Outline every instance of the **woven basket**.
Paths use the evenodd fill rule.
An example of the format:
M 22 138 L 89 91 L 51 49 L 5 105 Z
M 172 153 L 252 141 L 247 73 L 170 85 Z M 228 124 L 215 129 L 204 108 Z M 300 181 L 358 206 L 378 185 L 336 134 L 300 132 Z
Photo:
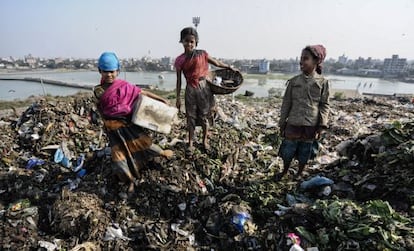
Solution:
M 240 72 L 229 69 L 218 69 L 220 70 L 216 70 L 209 73 L 209 77 L 207 78 L 207 82 L 213 94 L 230 94 L 236 91 L 241 86 L 243 82 L 243 78 Z M 219 85 L 215 84 L 212 82 L 215 78 L 216 77 L 221 77 L 223 82 Z

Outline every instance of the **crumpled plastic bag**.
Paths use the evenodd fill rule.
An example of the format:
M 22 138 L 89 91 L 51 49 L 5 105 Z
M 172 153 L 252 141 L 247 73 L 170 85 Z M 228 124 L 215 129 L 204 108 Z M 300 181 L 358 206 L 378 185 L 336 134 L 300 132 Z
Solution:
M 40 166 L 46 163 L 45 162 L 44 160 L 33 157 L 29 159 L 26 165 L 26 169 L 31 169 L 35 167 L 36 166 Z
M 316 187 L 322 186 L 331 185 L 335 182 L 334 181 L 328 178 L 321 176 L 318 175 L 308 180 L 301 183 L 300 188 L 304 190 L 310 189 Z
M 120 239 L 128 241 L 131 240 L 131 239 L 123 235 L 122 229 L 120 228 L 115 224 L 111 225 L 113 226 L 108 226 L 106 230 L 105 236 L 104 237 L 104 241 L 109 241 L 117 239 Z
M 53 251 L 58 249 L 58 246 L 55 244 L 47 241 L 43 241 L 42 240 L 38 241 L 38 243 L 39 247 L 44 248 L 48 251 Z

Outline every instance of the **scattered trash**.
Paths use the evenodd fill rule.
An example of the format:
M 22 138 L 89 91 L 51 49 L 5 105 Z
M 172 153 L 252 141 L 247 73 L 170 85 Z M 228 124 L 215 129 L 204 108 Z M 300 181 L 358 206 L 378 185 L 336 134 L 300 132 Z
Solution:
M 54 162 L 57 163 L 61 163 L 64 157 L 64 154 L 61 148 L 60 148 L 56 149 L 56 151 L 54 157 Z
M 48 251 L 53 251 L 58 249 L 58 246 L 55 244 L 47 241 L 43 241 L 42 240 L 38 241 L 38 243 L 39 247 L 44 248 Z
M 244 226 L 247 221 L 251 219 L 251 217 L 249 213 L 245 212 L 241 212 L 236 214 L 232 217 L 231 221 L 236 227 L 239 232 L 242 233 L 244 232 Z
M 216 85 L 220 85 L 222 82 L 222 78 L 219 76 L 215 76 L 213 80 L 213 83 Z
M 87 113 L 96 110 L 93 99 L 87 94 L 36 101 L 22 113 L 0 118 L 0 147 L 2 155 L 0 163 L 0 249 L 9 250 L 41 249 L 50 250 L 285 250 L 292 248 L 299 250 L 414 250 L 412 238 L 414 229 L 413 187 L 414 171 L 414 116 L 412 108 L 396 100 L 378 99 L 353 99 L 342 101 L 332 101 L 332 119 L 329 128 L 321 139 L 323 147 L 316 159 L 304 173 L 304 178 L 297 180 L 288 175 L 278 182 L 273 177 L 282 170 L 282 160 L 276 155 L 281 141 L 277 124 L 281 99 L 275 96 L 268 99 L 237 97 L 217 96 L 217 118 L 211 130 L 211 150 L 208 154 L 202 150 L 200 132 L 194 141 L 196 149 L 191 160 L 185 157 L 186 142 L 185 121 L 181 118 L 172 126 L 170 134 L 151 133 L 154 142 L 175 151 L 176 157 L 171 160 L 155 158 L 139 169 L 140 175 L 135 184 L 136 194 L 127 194 L 128 187 L 118 181 L 111 167 L 111 149 L 97 113 Z M 294 233 L 302 242 L 287 245 L 288 233 Z M 298 168 L 294 162 L 292 169 Z
M 73 171 L 76 172 L 77 172 L 82 169 L 85 161 L 85 154 L 81 154 L 79 158 L 77 160 L 76 165 L 77 166 L 73 167 Z
M 248 97 L 252 97 L 254 94 L 254 92 L 246 90 L 244 94 L 244 96 Z
M 31 169 L 35 167 L 36 166 L 40 166 L 46 163 L 44 162 L 46 161 L 39 159 L 38 159 L 34 157 L 33 157 L 29 159 L 26 165 L 26 169 Z
M 304 190 L 311 189 L 317 187 L 329 185 L 331 185 L 334 183 L 331 179 L 324 177 L 322 177 L 318 175 L 312 178 L 301 183 L 300 188 Z
M 178 233 L 179 234 L 185 237 L 189 236 L 189 232 L 186 231 L 179 228 L 179 224 L 174 223 L 172 224 L 171 225 L 171 230 Z
M 10 205 L 9 209 L 13 212 L 22 210 L 26 208 L 30 207 L 31 203 L 29 199 L 24 199 L 20 200 L 16 202 L 11 205 Z
M 332 191 L 331 186 L 324 186 L 319 193 L 319 196 L 328 196 L 330 195 Z
M 77 172 L 77 176 L 80 178 L 84 177 L 87 173 L 86 169 L 81 169 Z
M 304 250 L 300 245 L 301 242 L 300 237 L 293 233 L 289 233 L 288 236 L 289 239 L 291 243 L 287 245 L 293 244 L 292 245 L 289 250 L 290 251 L 304 251 Z
M 105 241 L 109 241 L 117 239 L 120 239 L 126 241 L 132 240 L 131 239 L 123 235 L 122 229 L 116 224 L 112 224 L 112 225 L 107 227 L 104 238 L 102 239 Z
M 96 156 L 97 158 L 110 157 L 111 155 L 111 149 L 110 147 L 106 147 L 100 150 L 96 151 Z

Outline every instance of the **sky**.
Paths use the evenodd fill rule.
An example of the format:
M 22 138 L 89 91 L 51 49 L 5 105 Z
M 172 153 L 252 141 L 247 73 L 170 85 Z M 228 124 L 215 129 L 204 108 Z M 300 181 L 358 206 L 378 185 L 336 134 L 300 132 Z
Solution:
M 166 56 L 176 57 L 184 51 L 179 41 L 180 29 L 192 25 L 192 17 L 200 16 L 200 23 L 198 29 L 200 40 L 198 48 L 205 49 L 212 57 L 234 59 L 283 59 L 294 58 L 300 55 L 301 49 L 310 44 L 322 44 L 327 48 L 328 58 L 336 58 L 344 53 L 348 58 L 369 57 L 382 59 L 398 53 L 403 58 L 414 59 L 414 0 L 175 0 L 119 0 L 115 1 L 101 0 L 4 0 L 0 2 L 0 57 L 21 57 L 30 54 L 37 57 L 96 58 L 104 51 L 113 51 L 121 58 L 140 58 L 144 56 L 155 58 Z

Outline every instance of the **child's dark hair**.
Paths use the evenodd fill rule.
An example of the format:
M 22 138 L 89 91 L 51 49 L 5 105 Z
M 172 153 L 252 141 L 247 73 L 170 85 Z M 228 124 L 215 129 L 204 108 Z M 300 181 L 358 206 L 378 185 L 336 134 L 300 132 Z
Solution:
M 194 36 L 196 41 L 196 45 L 198 44 L 199 40 L 199 38 L 198 33 L 196 29 L 192 27 L 187 27 L 182 30 L 181 29 L 180 36 L 180 41 L 178 42 L 183 42 L 183 40 L 184 40 L 186 36 L 191 35 L 193 35 Z

